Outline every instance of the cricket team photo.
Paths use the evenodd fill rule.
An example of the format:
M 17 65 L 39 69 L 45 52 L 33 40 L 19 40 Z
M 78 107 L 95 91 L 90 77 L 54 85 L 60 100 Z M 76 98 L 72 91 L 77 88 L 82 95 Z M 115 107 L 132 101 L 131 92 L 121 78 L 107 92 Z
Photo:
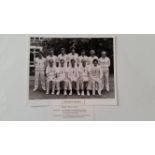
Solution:
M 115 98 L 115 62 L 114 37 L 60 37 L 62 38 L 54 37 L 37 37 L 33 36 L 35 37 L 30 37 L 29 60 L 29 100 L 54 99 L 81 99 L 79 98 L 89 99 L 93 98 L 98 99 L 111 99 Z

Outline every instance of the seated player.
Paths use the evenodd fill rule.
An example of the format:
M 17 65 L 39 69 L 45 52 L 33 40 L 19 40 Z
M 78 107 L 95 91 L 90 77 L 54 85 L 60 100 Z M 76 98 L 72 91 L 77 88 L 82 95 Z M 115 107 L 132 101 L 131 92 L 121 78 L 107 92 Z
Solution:
M 71 53 L 68 54 L 69 64 L 70 67 L 71 65 L 71 60 L 74 59 L 75 61 L 75 66 L 77 66 L 78 62 L 78 55 L 73 47 L 71 50 Z
M 90 76 L 90 84 L 89 82 L 90 86 L 89 84 L 89 90 L 91 85 L 92 87 L 93 95 L 95 95 L 96 89 L 96 84 L 98 89 L 98 94 L 101 95 L 102 85 L 101 84 L 102 72 L 101 68 L 98 64 L 98 60 L 96 59 L 93 60 L 93 64 L 90 68 L 89 74 Z
M 93 63 L 93 60 L 96 59 L 98 60 L 98 58 L 95 54 L 95 50 L 90 50 L 90 56 L 88 58 L 88 64 L 90 67 Z
M 53 61 L 49 61 L 49 64 L 46 69 L 46 74 L 47 78 L 46 83 L 46 94 L 49 94 L 50 84 L 51 81 L 52 83 L 52 90 L 51 94 L 55 95 L 54 94 L 55 90 L 55 85 L 56 71 L 56 67 L 54 66 L 54 62 Z
M 87 57 L 84 49 L 83 49 L 80 56 L 78 58 L 78 66 L 81 66 L 82 65 L 82 61 L 85 61 L 87 65 L 88 61 L 88 57 Z
M 93 60 L 96 59 L 98 60 L 98 58 L 95 54 L 95 50 L 90 50 L 90 53 L 89 51 L 90 56 L 88 58 L 88 64 L 87 62 L 89 69 L 90 69 L 93 64 Z M 90 91 L 92 89 L 90 86 Z M 96 89 L 97 91 L 97 86 Z
M 34 87 L 33 91 L 36 91 L 38 89 L 39 83 L 39 79 L 40 77 L 42 89 L 45 90 L 46 90 L 45 85 L 45 68 L 46 64 L 45 66 L 46 62 L 45 64 L 46 61 L 42 54 L 40 53 L 39 52 L 38 57 L 36 57 L 34 61 L 35 67 L 35 74 Z
M 46 57 L 46 66 L 49 66 L 49 61 L 53 61 L 53 65 L 56 66 L 57 60 L 57 56 L 54 55 L 54 50 L 52 48 L 49 53 Z
M 81 63 L 83 64 L 79 67 L 79 77 L 80 75 L 79 81 L 80 87 L 82 91 L 81 94 L 83 97 L 84 93 L 84 88 L 86 87 L 88 97 L 90 94 L 88 88 L 89 74 L 88 65 L 87 67 L 87 62 L 84 60 L 83 59 Z
M 62 60 L 63 58 L 64 62 L 64 66 L 67 67 L 68 65 L 68 60 L 69 62 L 68 58 L 68 54 L 67 56 L 65 48 L 61 48 L 61 52 L 58 56 L 58 57 L 57 61 L 60 66 L 60 60 Z
M 99 63 L 101 67 L 103 73 L 102 82 L 103 88 L 104 90 L 104 86 L 105 84 L 106 91 L 109 92 L 110 91 L 109 84 L 109 74 L 110 60 L 106 55 L 106 53 L 107 52 L 103 51 L 101 53 L 101 58 L 99 59 Z
M 64 86 L 63 85 L 64 95 L 67 95 L 67 91 L 66 93 L 68 83 L 67 76 L 67 68 L 66 68 L 64 59 L 61 59 L 60 61 L 60 65 L 61 66 L 57 67 L 56 74 L 56 82 L 57 94 L 55 95 L 59 95 L 60 93 L 60 83 L 63 82 Z
M 77 95 L 80 95 L 79 90 L 79 71 L 77 67 L 76 68 L 76 64 L 74 59 L 71 60 L 71 65 L 68 70 L 68 74 L 69 86 L 70 94 L 68 95 L 72 95 L 73 85 L 74 83 L 76 85 Z

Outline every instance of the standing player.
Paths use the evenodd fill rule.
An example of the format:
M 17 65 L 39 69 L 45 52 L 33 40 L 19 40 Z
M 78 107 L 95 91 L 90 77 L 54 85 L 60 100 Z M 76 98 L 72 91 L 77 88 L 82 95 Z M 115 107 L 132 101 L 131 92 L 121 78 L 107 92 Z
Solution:
M 63 91 L 64 89 L 64 95 L 67 95 L 67 91 L 66 93 L 68 83 L 67 76 L 67 68 L 66 68 L 64 59 L 61 59 L 60 61 L 60 65 L 61 66 L 57 67 L 56 74 L 56 82 L 57 94 L 55 95 L 59 95 L 60 93 L 60 83 L 63 82 L 64 86 Z
M 92 85 L 93 95 L 95 95 L 96 89 L 96 84 L 98 89 L 98 94 L 101 95 L 102 86 L 101 88 L 102 85 L 101 84 L 102 72 L 101 68 L 98 64 L 98 61 L 99 60 L 95 59 L 93 60 L 93 64 L 90 68 L 89 75 L 90 73 L 90 84 L 89 82 L 90 85 L 88 86 Z
M 90 52 L 90 56 L 88 58 L 88 64 L 90 67 L 93 63 L 93 60 L 96 59 L 98 60 L 98 58 L 95 54 L 95 50 L 90 50 L 89 54 Z
M 78 63 L 78 55 L 73 47 L 71 50 L 71 53 L 68 54 L 69 64 L 70 67 L 71 65 L 71 60 L 73 60 L 74 58 L 76 67 Z
M 61 52 L 58 56 L 58 57 L 57 61 L 60 66 L 60 60 L 64 60 L 64 66 L 67 67 L 68 65 L 68 60 L 69 62 L 68 58 L 68 54 L 67 56 L 65 48 L 61 48 Z
M 73 85 L 74 83 L 76 86 L 77 95 L 80 95 L 79 88 L 79 71 L 76 65 L 76 63 L 74 59 L 71 60 L 71 65 L 68 70 L 68 74 L 69 86 L 70 94 L 68 95 L 72 95 Z
M 106 53 L 107 52 L 103 51 L 101 53 L 101 58 L 99 59 L 99 63 L 101 67 L 103 74 L 103 78 L 102 76 L 103 84 L 102 82 L 103 88 L 103 90 L 105 85 L 105 87 L 107 92 L 111 91 L 110 90 L 109 85 L 109 74 L 110 60 L 106 55 Z
M 36 57 L 34 62 L 35 64 L 35 80 L 34 87 L 33 91 L 36 91 L 38 89 L 39 83 L 39 79 L 40 77 L 42 89 L 45 90 L 46 90 L 45 85 L 45 64 L 46 60 L 45 59 L 40 52 L 38 55 L 38 57 Z
M 54 66 L 54 62 L 53 61 L 49 61 L 49 64 L 46 69 L 47 80 L 46 81 L 46 94 L 49 94 L 50 84 L 51 81 L 52 83 L 52 90 L 51 94 L 55 95 L 54 94 L 55 90 L 55 85 L 56 71 L 56 67 Z
M 82 65 L 82 61 L 85 61 L 87 65 L 88 63 L 88 57 L 87 57 L 84 49 L 83 49 L 80 56 L 78 58 L 78 66 L 81 66 Z
M 89 75 L 89 71 L 87 65 L 87 61 L 83 60 L 82 61 L 81 63 L 83 64 L 79 67 L 79 77 L 80 75 L 79 82 L 82 92 L 81 93 L 82 97 L 84 94 L 84 88 L 86 87 L 88 97 L 90 94 L 88 88 Z
M 54 50 L 52 48 L 51 50 L 46 58 L 46 62 L 47 64 L 45 65 L 49 66 L 49 62 L 52 61 L 53 61 L 53 65 L 56 66 L 57 60 L 57 56 L 54 55 Z

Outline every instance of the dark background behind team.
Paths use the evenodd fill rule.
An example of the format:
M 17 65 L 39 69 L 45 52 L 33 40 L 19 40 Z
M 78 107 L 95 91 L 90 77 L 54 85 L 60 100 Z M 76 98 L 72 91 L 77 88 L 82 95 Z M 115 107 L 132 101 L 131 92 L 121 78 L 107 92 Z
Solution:
M 89 56 L 89 52 L 91 49 L 95 50 L 96 54 L 95 55 L 99 57 L 101 56 L 101 51 L 105 50 L 107 52 L 107 56 L 109 57 L 111 61 L 110 72 L 112 74 L 114 73 L 113 56 L 113 38 L 47 38 L 31 37 L 31 46 L 39 46 L 43 47 L 43 53 L 44 57 L 46 57 L 52 48 L 53 49 L 56 56 L 59 54 L 60 54 L 60 50 L 61 48 L 65 48 L 66 50 L 66 54 L 70 53 L 71 49 L 71 48 L 75 48 L 77 54 L 78 53 L 80 55 L 82 50 L 85 50 L 87 56 Z M 34 61 L 31 59 L 34 59 L 30 52 L 30 61 Z M 39 50 L 38 51 L 39 53 Z

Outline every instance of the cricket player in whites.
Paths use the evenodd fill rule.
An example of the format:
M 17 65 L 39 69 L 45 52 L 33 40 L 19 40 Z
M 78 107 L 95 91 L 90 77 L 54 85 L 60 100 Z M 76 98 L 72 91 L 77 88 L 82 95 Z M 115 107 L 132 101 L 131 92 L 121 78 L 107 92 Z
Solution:
M 68 54 L 67 56 L 65 48 L 61 48 L 60 52 L 61 52 L 58 56 L 58 57 L 57 61 L 59 65 L 60 67 L 60 62 L 63 58 L 64 62 L 64 66 L 67 67 L 69 62 L 68 58 Z
M 54 95 L 55 89 L 55 84 L 56 72 L 56 68 L 54 64 L 54 61 L 51 61 L 50 59 L 49 64 L 46 69 L 46 74 L 47 78 L 46 83 L 46 94 L 49 94 L 50 84 L 52 81 L 52 90 L 51 94 Z
M 96 60 L 94 59 L 98 60 L 98 57 L 94 54 L 96 54 L 95 50 L 90 50 L 89 52 L 90 56 L 88 58 L 88 64 L 87 62 L 89 69 L 90 69 L 93 64 L 93 60 Z M 89 85 L 89 89 L 92 90 L 92 86 L 90 87 Z M 97 86 L 96 89 L 97 91 Z
M 101 81 L 103 74 L 102 76 L 102 71 L 100 66 L 98 64 L 98 59 L 94 59 L 93 61 L 93 65 L 91 67 L 89 71 L 90 79 L 89 87 L 91 84 L 92 86 L 92 94 L 95 95 L 96 93 L 96 86 L 97 84 L 98 95 L 101 95 L 102 88 Z
M 82 60 L 81 62 L 82 64 L 79 68 L 79 77 L 80 75 L 79 80 L 80 87 L 82 92 L 81 93 L 82 97 L 84 94 L 84 90 L 86 87 L 87 93 L 87 95 L 90 96 L 90 94 L 88 88 L 89 75 L 89 71 L 87 65 L 87 61 L 86 60 Z
M 70 67 L 71 65 L 71 60 L 74 59 L 75 60 L 75 64 L 77 68 L 78 62 L 78 52 L 77 54 L 74 48 L 72 48 L 71 51 L 72 52 L 68 54 L 69 64 Z
M 38 89 L 39 83 L 39 78 L 41 81 L 41 85 L 43 90 L 45 91 L 46 90 L 45 85 L 45 65 L 46 67 L 45 63 L 46 65 L 46 60 L 40 52 L 38 55 L 38 57 L 36 57 L 34 62 L 35 64 L 35 76 L 34 87 L 33 91 L 36 91 Z
M 104 90 L 104 85 L 105 87 L 107 92 L 111 91 L 110 90 L 109 85 L 109 74 L 110 60 L 106 55 L 106 53 L 107 52 L 103 51 L 101 53 L 101 58 L 99 59 L 99 63 L 101 67 L 103 73 L 102 82 L 102 86 Z
M 76 67 L 76 63 L 74 59 L 71 59 L 71 65 L 68 69 L 68 79 L 69 81 L 68 85 L 69 83 L 69 88 L 70 92 L 69 95 L 72 95 L 73 85 L 74 83 L 76 86 L 77 95 L 80 95 L 79 88 L 79 71 L 77 65 Z
M 54 55 L 54 51 L 55 50 L 51 49 L 47 57 L 46 58 L 46 62 L 47 64 L 45 65 L 49 66 L 49 64 L 50 66 L 49 61 L 53 61 L 53 65 L 56 66 L 57 60 L 57 56 Z
M 95 54 L 95 50 L 90 50 L 89 54 L 90 52 L 90 56 L 88 58 L 88 64 L 90 67 L 93 63 L 93 60 L 96 59 L 98 60 L 98 58 Z
M 85 61 L 87 66 L 88 62 L 88 57 L 87 57 L 84 49 L 83 49 L 80 56 L 78 58 L 78 65 L 79 67 L 82 66 L 82 61 Z
M 60 93 L 60 83 L 63 82 L 64 86 L 63 91 L 64 89 L 64 95 L 67 95 L 67 92 L 66 92 L 68 84 L 67 73 L 67 66 L 66 68 L 64 59 L 61 59 L 60 61 L 60 65 L 61 66 L 57 67 L 56 74 L 56 82 L 57 94 L 55 95 L 59 95 Z

